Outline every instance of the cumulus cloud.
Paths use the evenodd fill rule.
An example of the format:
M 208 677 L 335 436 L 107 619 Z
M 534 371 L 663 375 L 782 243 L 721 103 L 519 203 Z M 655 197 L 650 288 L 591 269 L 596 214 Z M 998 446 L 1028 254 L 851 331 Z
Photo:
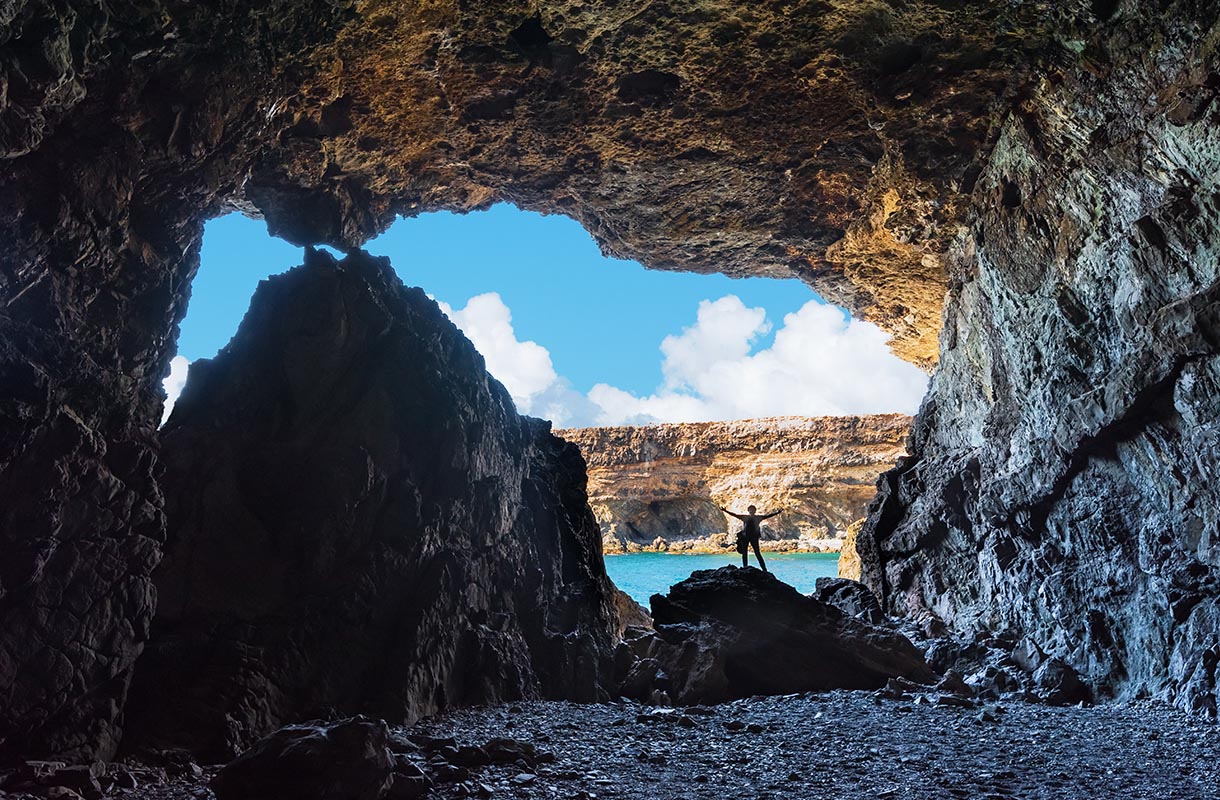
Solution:
M 505 385 L 521 412 L 550 419 L 560 426 L 632 424 L 733 419 L 781 415 L 815 415 L 914 412 L 927 388 L 927 377 L 920 370 L 894 357 L 885 344 L 889 336 L 872 324 L 852 319 L 836 308 L 813 300 L 785 318 L 768 347 L 758 347 L 774 329 L 763 308 L 748 308 L 736 295 L 700 302 L 696 324 L 664 339 L 660 348 L 663 383 L 653 394 L 637 395 L 608 384 L 597 384 L 585 395 L 556 373 L 548 351 L 536 342 L 519 340 L 513 330 L 511 312 L 497 293 L 488 293 L 474 297 L 459 311 L 441 303 L 444 312 L 461 328 L 484 356 L 490 372 Z
M 161 425 L 167 421 L 186 381 L 189 366 L 190 362 L 184 357 L 179 355 L 171 359 L 169 375 L 163 381 L 163 387 L 167 397 L 163 409 Z
M 465 334 L 484 357 L 489 372 L 506 387 L 521 413 L 549 419 L 561 426 L 587 423 L 596 410 L 589 401 L 556 373 L 548 350 L 535 342 L 519 340 L 512 326 L 511 312 L 498 293 L 491 292 L 471 297 L 464 308 L 454 309 L 446 303 L 438 302 L 442 310 Z
M 753 353 L 754 343 L 771 329 L 762 308 L 748 308 L 735 295 L 700 303 L 696 324 L 662 342 L 664 385 L 654 394 L 639 397 L 602 383 L 593 388 L 589 396 L 600 409 L 598 424 L 625 424 L 732 419 L 779 415 L 821 415 L 914 412 L 927 388 L 927 378 L 921 370 L 894 357 L 886 345 L 889 336 L 872 324 L 852 319 L 832 306 L 812 300 L 795 313 L 786 315 L 770 346 Z

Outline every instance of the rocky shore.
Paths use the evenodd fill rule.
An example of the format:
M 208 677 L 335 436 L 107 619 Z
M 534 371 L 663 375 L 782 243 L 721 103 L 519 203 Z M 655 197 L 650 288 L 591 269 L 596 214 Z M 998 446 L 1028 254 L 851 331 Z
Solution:
M 849 528 L 864 517 L 879 475 L 903 456 L 911 419 L 901 414 L 825 417 L 780 417 L 721 422 L 667 424 L 561 430 L 556 434 L 578 446 L 588 465 L 588 500 L 601 527 L 604 553 L 655 552 L 714 553 L 732 550 L 740 523 L 719 510 L 722 506 L 742 514 L 751 503 L 766 511 L 783 509 L 783 514 L 764 523 L 761 550 L 772 552 L 839 552 Z
M 426 775 L 432 797 L 694 800 L 857 798 L 933 799 L 956 798 L 1161 798 L 1176 800 L 1211 800 L 1220 779 L 1220 729 L 1161 704 L 1150 702 L 1082 708 L 1007 702 L 983 710 L 879 698 L 868 692 L 839 691 L 739 701 L 678 711 L 634 703 L 576 704 L 561 701 L 524 703 L 464 710 L 391 732 L 403 769 Z M 141 800 L 208 800 L 216 796 L 207 786 L 218 770 L 205 767 L 196 772 L 113 792 L 113 796 Z M 475 766 L 452 765 L 451 760 L 480 760 L 472 749 L 506 737 L 529 745 L 537 755 Z

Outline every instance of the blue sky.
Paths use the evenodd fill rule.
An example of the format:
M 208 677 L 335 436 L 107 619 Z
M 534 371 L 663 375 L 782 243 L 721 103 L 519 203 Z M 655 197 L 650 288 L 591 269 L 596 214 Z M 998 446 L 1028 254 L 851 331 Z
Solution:
M 914 410 L 927 382 L 921 372 L 889 355 L 882 332 L 826 304 L 798 280 L 746 279 L 647 270 L 635 262 L 604 258 L 588 233 L 574 220 L 501 206 L 465 215 L 441 212 L 400 220 L 365 249 L 388 257 L 406 284 L 422 286 L 463 329 L 487 359 L 489 370 L 507 386 L 523 412 L 555 419 L 557 424 L 600 424 L 744 417 L 792 413 L 864 413 Z M 264 223 L 234 214 L 207 223 L 199 269 L 167 390 L 176 395 L 187 362 L 214 355 L 233 335 L 259 280 L 300 264 L 301 250 L 267 235 Z

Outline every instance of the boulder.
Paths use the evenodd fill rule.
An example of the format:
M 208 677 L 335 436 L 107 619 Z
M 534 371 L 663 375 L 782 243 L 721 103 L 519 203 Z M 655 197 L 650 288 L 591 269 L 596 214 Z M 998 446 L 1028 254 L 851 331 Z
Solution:
M 285 726 L 262 740 L 218 772 L 210 784 L 218 800 L 378 800 L 391 785 L 395 762 L 389 749 L 390 737 L 385 722 L 358 716 L 330 724 L 312 723 Z
M 648 653 L 658 660 L 670 684 L 667 691 L 678 703 L 691 704 L 762 694 L 784 694 L 808 690 L 881 688 L 891 677 L 903 677 L 926 685 L 938 679 L 913 643 L 892 629 L 868 624 L 815 597 L 807 597 L 768 573 L 757 569 L 728 566 L 716 570 L 698 571 L 671 588 L 668 595 L 653 595 L 651 605 L 656 632 Z
M 628 628 L 652 628 L 652 620 L 648 613 L 641 605 L 620 589 L 613 587 L 611 600 L 615 618 L 616 632 L 621 639 Z

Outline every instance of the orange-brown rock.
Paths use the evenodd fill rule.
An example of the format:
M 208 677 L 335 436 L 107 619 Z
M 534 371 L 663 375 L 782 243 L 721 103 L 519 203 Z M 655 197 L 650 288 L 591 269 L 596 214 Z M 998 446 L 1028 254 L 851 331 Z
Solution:
M 977 155 L 995 135 L 997 112 L 1024 81 L 1025 64 L 1046 35 L 1041 12 L 1018 5 L 998 14 L 986 4 L 863 0 L 805 0 L 759 3 L 695 0 L 647 3 L 509 2 L 481 5 L 365 0 L 331 47 L 315 52 L 308 81 L 273 110 L 289 126 L 246 188 L 246 196 L 269 220 L 272 230 L 297 241 L 357 244 L 398 215 L 434 209 L 473 210 L 501 201 L 579 219 L 608 253 L 639 259 L 652 268 L 801 278 L 827 298 L 895 333 L 894 351 L 926 368 L 934 363 L 946 278 L 941 258 L 960 230 Z
M 837 550 L 850 524 L 863 517 L 880 472 L 892 467 L 902 454 L 911 419 L 905 415 L 892 414 L 852 417 L 778 417 L 726 422 L 662 424 L 636 427 L 587 428 L 558 431 L 558 435 L 579 445 L 588 466 L 590 503 L 601 526 L 605 552 L 720 550 L 732 545 L 739 522 L 721 512 L 719 506 L 742 514 L 751 503 L 765 512 L 783 508 L 783 513 L 763 524 L 763 546 L 772 550 Z

